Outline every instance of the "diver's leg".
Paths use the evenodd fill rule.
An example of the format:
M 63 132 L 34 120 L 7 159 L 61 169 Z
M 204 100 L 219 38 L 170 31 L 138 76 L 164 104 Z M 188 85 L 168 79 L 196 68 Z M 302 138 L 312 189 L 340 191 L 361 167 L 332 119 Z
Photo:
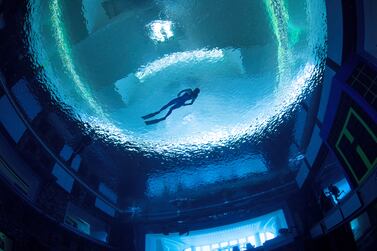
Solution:
M 164 118 L 160 118 L 160 119 L 149 120 L 148 122 L 148 120 L 144 121 L 146 125 L 150 125 L 158 123 L 164 120 Z
M 148 119 L 155 116 L 161 112 L 166 109 L 170 106 L 175 104 L 177 102 L 176 99 L 176 98 L 172 100 L 161 108 L 159 111 L 152 113 L 149 114 L 142 117 L 144 120 L 147 119 Z
M 171 107 L 167 113 L 163 118 L 164 119 L 165 119 L 169 116 L 170 116 L 173 111 L 174 110 L 180 107 L 180 106 L 175 105 Z
M 149 125 L 158 123 L 164 120 L 169 116 L 171 115 L 172 111 L 180 107 L 181 106 L 175 105 L 171 107 L 165 116 L 159 119 L 149 120 L 151 121 L 145 121 L 146 124 Z
M 147 119 L 148 119 L 155 116 L 156 115 L 160 113 L 160 111 L 156 111 L 158 112 L 151 113 L 142 117 L 144 120 Z
M 172 100 L 161 108 L 159 111 L 160 112 L 161 112 L 166 109 L 170 106 L 175 105 L 177 102 L 177 98 L 176 98 Z

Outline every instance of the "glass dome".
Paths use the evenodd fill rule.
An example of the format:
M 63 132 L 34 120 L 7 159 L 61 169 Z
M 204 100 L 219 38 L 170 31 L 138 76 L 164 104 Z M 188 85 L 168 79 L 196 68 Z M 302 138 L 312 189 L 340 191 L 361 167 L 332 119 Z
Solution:
M 29 5 L 28 40 L 35 65 L 44 67 L 39 75 L 56 100 L 79 120 L 88 124 L 100 135 L 118 143 L 141 148 L 154 152 L 186 152 L 194 149 L 228 145 L 248 140 L 267 131 L 273 131 L 285 115 L 289 115 L 295 106 L 316 84 L 322 70 L 326 31 L 323 1 L 285 1 L 275 0 L 253 1 L 238 0 L 234 1 L 201 0 L 179 1 L 162 0 L 148 1 L 108 1 L 84 0 L 80 10 L 71 2 L 55 0 L 47 1 L 32 0 Z M 170 102 L 170 106 L 152 118 L 164 118 L 169 109 L 173 107 L 171 115 L 158 123 L 147 125 L 142 117 L 158 110 Z M 186 96 L 176 99 L 181 90 L 199 88 L 200 92 L 195 101 Z
M 15 16 L 7 31 L 10 35 L 5 39 L 11 48 L 14 42 L 15 57 L 6 60 L 16 67 L 4 72 L 11 92 L 18 91 L 23 99 L 30 90 L 33 102 L 19 102 L 19 106 L 38 103 L 41 107 L 29 122 L 39 140 L 64 170 L 68 170 L 82 186 L 96 196 L 106 190 L 110 205 L 129 212 L 137 208 L 144 214 L 175 212 L 177 207 L 191 210 L 234 200 L 276 187 L 292 184 L 297 171 L 297 163 L 302 160 L 302 153 L 294 145 L 295 122 L 303 126 L 303 121 L 296 122 L 297 109 L 311 94 L 321 81 L 326 57 L 326 27 L 325 4 L 323 0 L 312 1 L 276 0 L 250 1 L 186 0 L 182 1 L 162 0 L 91 0 L 73 1 L 51 0 L 20 0 L 27 8 L 19 8 L 22 18 Z M 81 147 L 80 158 L 74 162 L 74 168 L 63 158 L 75 150 L 77 144 Z M 45 132 L 51 128 L 55 130 L 56 140 Z M 57 146 L 58 137 L 62 145 Z

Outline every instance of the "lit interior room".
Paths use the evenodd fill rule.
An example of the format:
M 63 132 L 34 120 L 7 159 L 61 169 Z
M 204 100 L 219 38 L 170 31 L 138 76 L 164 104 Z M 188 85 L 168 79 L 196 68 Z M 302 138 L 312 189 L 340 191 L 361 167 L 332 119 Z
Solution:
M 0 251 L 318 251 L 369 251 L 377 249 L 377 0 L 70 0 L 0 0 Z

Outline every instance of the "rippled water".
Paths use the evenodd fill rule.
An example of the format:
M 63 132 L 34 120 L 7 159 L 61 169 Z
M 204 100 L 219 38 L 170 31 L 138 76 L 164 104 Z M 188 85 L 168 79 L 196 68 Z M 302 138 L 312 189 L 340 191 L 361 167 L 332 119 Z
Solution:
M 33 63 L 33 75 L 39 74 L 33 84 L 39 83 L 48 91 L 54 104 L 44 104 L 47 109 L 58 106 L 93 136 L 92 131 L 99 139 L 85 150 L 83 158 L 90 168 L 90 173 L 115 190 L 124 192 L 128 205 L 149 207 L 153 198 L 169 200 L 206 196 L 214 200 L 222 200 L 224 193 L 237 189 L 263 183 L 271 187 L 279 184 L 265 181 L 280 180 L 283 184 L 294 177 L 289 160 L 301 155 L 291 148 L 294 115 L 299 103 L 306 98 L 321 80 L 326 52 L 326 29 L 325 4 L 323 0 L 308 1 L 285 0 L 180 0 L 127 0 L 111 5 L 111 1 L 88 0 L 78 1 L 48 0 L 29 0 L 25 30 L 27 46 Z M 158 110 L 185 88 L 200 88 L 201 92 L 193 105 L 178 108 L 166 120 L 154 125 L 146 126 L 141 116 Z M 166 210 L 160 204 L 150 211 Z
M 61 105 L 68 109 L 80 120 L 87 123 L 106 139 L 129 148 L 138 147 L 159 153 L 186 152 L 243 142 L 275 128 L 310 91 L 318 81 L 324 59 L 326 32 L 325 5 L 323 0 L 310 1 L 278 0 L 251 1 L 185 0 L 124 1 L 124 5 L 99 4 L 101 1 L 84 0 L 80 10 L 70 1 L 53 0 L 45 1 L 31 0 L 29 7 L 29 45 L 36 64 L 45 67 L 42 76 L 44 83 Z M 141 116 L 157 110 L 172 99 L 184 88 L 201 88 L 199 96 L 193 105 L 180 108 L 164 121 L 155 125 L 146 126 Z

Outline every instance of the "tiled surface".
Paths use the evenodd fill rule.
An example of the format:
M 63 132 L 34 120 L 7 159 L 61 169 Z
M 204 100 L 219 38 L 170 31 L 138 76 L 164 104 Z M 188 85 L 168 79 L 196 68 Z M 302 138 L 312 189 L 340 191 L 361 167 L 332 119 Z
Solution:
M 38 101 L 37 100 L 30 91 L 27 86 L 29 84 L 25 79 L 21 79 L 12 87 L 12 91 L 16 98 L 17 98 L 18 102 L 26 114 L 29 119 L 32 120 L 41 112 L 42 108 Z
M 9 134 L 13 139 L 15 142 L 19 142 L 20 139 L 24 133 L 26 129 L 26 128 L 22 121 L 18 116 L 12 105 L 7 97 L 3 96 L 0 100 L 0 122 L 5 128 Z
M 350 86 L 362 96 L 370 105 L 376 109 L 377 105 L 377 71 L 368 66 L 364 64 L 359 64 L 356 68 L 351 76 L 347 81 L 347 84 Z
M 70 193 L 72 189 L 74 181 L 73 177 L 69 175 L 66 171 L 57 164 L 56 164 L 53 169 L 52 173 L 57 179 L 56 181 L 58 185 L 59 185 L 65 190 Z

